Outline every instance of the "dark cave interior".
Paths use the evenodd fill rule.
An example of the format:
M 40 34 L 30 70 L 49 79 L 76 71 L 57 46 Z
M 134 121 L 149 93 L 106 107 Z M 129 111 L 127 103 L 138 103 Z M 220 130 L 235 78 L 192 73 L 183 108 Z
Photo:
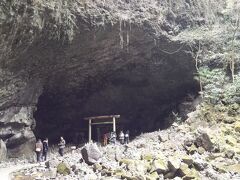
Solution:
M 178 112 L 178 105 L 185 101 L 187 96 L 192 95 L 196 97 L 198 90 L 198 84 L 193 76 L 194 70 L 189 71 L 188 66 L 187 68 L 178 63 L 175 59 L 171 59 L 164 65 L 159 65 L 150 66 L 147 64 L 129 64 L 119 70 L 114 72 L 107 76 L 101 76 L 88 78 L 88 81 L 82 84 L 81 88 L 76 87 L 69 90 L 55 89 L 48 90 L 46 86 L 43 92 L 39 99 L 34 117 L 36 121 L 36 127 L 34 131 L 37 138 L 43 138 L 48 137 L 51 142 L 57 142 L 60 136 L 64 136 L 67 141 L 73 143 L 78 143 L 88 139 L 88 122 L 84 121 L 84 117 L 116 114 L 120 114 L 121 118 L 117 123 L 117 135 L 121 129 L 124 131 L 129 130 L 132 137 L 140 134 L 143 132 L 148 132 L 169 127 L 172 123 L 171 115 L 173 111 Z M 94 140 L 97 141 L 97 128 L 101 129 L 101 133 L 105 133 L 112 130 L 112 126 L 106 125 L 104 126 L 93 127 L 92 135 Z M 70 77 L 67 81 L 71 81 Z

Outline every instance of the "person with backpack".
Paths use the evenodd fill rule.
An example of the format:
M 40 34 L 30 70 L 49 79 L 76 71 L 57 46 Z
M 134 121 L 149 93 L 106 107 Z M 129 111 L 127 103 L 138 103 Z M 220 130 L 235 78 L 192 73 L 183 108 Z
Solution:
M 64 153 L 64 150 L 66 143 L 63 137 L 60 137 L 60 141 L 58 145 L 59 147 L 59 153 L 62 157 Z
M 38 140 L 35 145 L 35 150 L 37 158 L 37 162 L 41 162 L 41 159 L 42 157 L 41 158 L 43 150 L 43 145 L 41 139 L 38 139 Z
M 46 138 L 43 142 L 43 152 L 42 156 L 44 161 L 48 160 L 47 159 L 48 147 L 49 149 L 48 142 L 48 138 Z

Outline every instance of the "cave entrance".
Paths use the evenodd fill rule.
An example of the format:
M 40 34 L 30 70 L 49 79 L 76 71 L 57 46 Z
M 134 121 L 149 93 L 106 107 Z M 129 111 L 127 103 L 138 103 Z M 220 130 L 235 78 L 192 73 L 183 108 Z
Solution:
M 121 114 L 121 124 L 118 128 L 124 131 L 129 130 L 131 138 L 145 132 L 150 132 L 161 129 L 168 128 L 173 122 L 175 118 L 171 116 L 178 114 L 184 121 L 186 117 L 182 112 L 180 105 L 187 100 L 187 106 L 197 97 L 199 89 L 199 84 L 195 78 L 196 72 L 195 61 L 189 52 L 190 48 L 177 42 L 161 39 L 157 45 L 146 35 L 141 31 L 141 33 L 136 33 L 132 38 L 132 43 L 129 47 L 129 51 L 125 52 L 116 45 L 117 39 L 113 41 L 111 48 L 108 43 L 96 42 L 84 45 L 84 40 L 81 47 L 75 45 L 79 45 L 79 40 L 70 47 L 66 54 L 71 56 L 64 57 L 70 61 L 64 62 L 44 83 L 44 87 L 43 92 L 39 98 L 37 105 L 37 110 L 34 114 L 36 124 L 35 133 L 36 137 L 48 137 L 50 141 L 55 142 L 59 141 L 60 136 L 64 136 L 67 142 L 74 142 L 78 133 L 82 133 L 81 138 L 88 142 L 88 122 L 84 121 L 84 117 L 99 116 L 109 114 Z M 97 129 L 94 129 L 93 136 L 96 140 Z M 110 36 L 108 40 L 112 40 Z
M 149 132 L 169 127 L 174 120 L 173 113 L 181 116 L 182 108 L 181 104 L 184 102 L 185 106 L 191 105 L 197 95 L 199 85 L 194 79 L 190 80 L 186 76 L 188 72 L 184 71 L 182 75 L 178 73 L 178 75 L 162 79 L 156 80 L 157 76 L 145 75 L 141 76 L 133 74 L 126 75 L 118 73 L 113 75 L 102 87 L 93 92 L 89 93 L 89 89 L 94 89 L 91 85 L 85 86 L 84 91 L 79 91 L 79 89 L 63 90 L 59 88 L 53 90 L 45 89 L 39 99 L 37 106 L 37 111 L 33 114 L 37 124 L 34 132 L 37 138 L 43 138 L 48 137 L 51 143 L 58 143 L 60 135 L 64 137 L 68 143 L 78 144 L 88 142 L 89 126 L 88 121 L 84 120 L 84 117 L 99 116 L 106 114 L 121 114 L 121 120 L 116 129 L 117 136 L 120 130 L 124 131 L 129 130 L 131 138 L 144 132 Z M 111 124 L 106 126 L 102 126 L 94 125 L 92 131 L 92 136 L 94 141 L 99 141 L 99 134 L 112 131 L 113 128 Z M 190 111 L 195 109 L 190 109 Z

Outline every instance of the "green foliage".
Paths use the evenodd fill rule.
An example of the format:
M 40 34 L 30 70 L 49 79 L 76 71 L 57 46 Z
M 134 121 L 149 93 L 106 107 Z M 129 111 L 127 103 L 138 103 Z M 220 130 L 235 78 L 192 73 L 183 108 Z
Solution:
M 228 104 L 236 103 L 240 103 L 240 75 L 236 75 L 235 77 L 235 81 L 232 83 L 228 83 L 224 88 L 225 92 L 224 93 L 223 101 L 227 103 Z
M 224 84 L 227 79 L 224 73 L 221 69 L 216 69 L 210 70 L 210 69 L 206 67 L 203 67 L 199 69 L 199 75 L 201 78 L 202 84 L 204 88 L 204 94 L 205 100 L 209 101 L 214 104 L 217 104 L 221 99 L 223 95 L 224 89 L 223 90 Z
M 172 117 L 173 115 L 174 122 L 180 123 L 183 122 L 182 116 L 181 118 L 177 112 L 176 114 L 173 110 L 172 112 Z
M 231 82 L 229 77 L 227 77 L 227 76 L 223 69 L 212 69 L 212 70 L 207 67 L 201 67 L 199 70 L 199 75 L 201 78 L 202 84 L 204 88 L 204 100 L 213 104 L 224 103 L 224 104 L 239 103 L 240 101 L 240 75 L 236 75 L 236 78 L 234 82 Z

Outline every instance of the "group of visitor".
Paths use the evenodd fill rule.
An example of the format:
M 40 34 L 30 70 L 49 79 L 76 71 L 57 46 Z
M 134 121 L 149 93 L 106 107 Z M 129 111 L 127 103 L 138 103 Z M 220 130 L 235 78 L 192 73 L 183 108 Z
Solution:
M 48 138 L 47 138 L 42 141 L 40 138 L 36 143 L 35 148 L 35 150 L 37 158 L 37 162 L 47 161 L 47 156 L 49 147 L 48 142 Z M 112 132 L 104 134 L 103 139 L 103 144 L 105 147 L 108 143 L 112 144 L 116 144 L 117 139 L 117 135 L 116 132 Z M 129 132 L 128 129 L 125 133 L 122 131 L 120 131 L 119 136 L 120 137 L 118 137 L 121 144 L 128 144 L 129 142 Z M 63 137 L 60 137 L 60 141 L 58 144 L 60 157 L 64 155 L 64 150 L 66 143 Z
M 121 144 L 125 144 L 123 143 L 128 144 L 129 142 L 129 131 L 128 129 L 125 133 L 122 131 L 120 131 L 119 138 Z
M 111 144 L 116 144 L 117 138 L 117 136 L 116 132 L 109 132 L 111 133 L 107 133 L 103 135 L 103 145 L 105 146 L 110 143 Z M 119 140 L 121 144 L 128 144 L 129 142 L 129 133 L 128 129 L 125 133 L 122 131 L 120 131 L 119 136 Z
M 41 139 L 38 139 L 37 143 L 36 141 L 35 150 L 37 158 L 37 162 L 45 161 L 47 160 L 47 156 L 49 147 L 48 142 L 48 138 L 46 138 L 46 139 L 42 141 Z M 60 142 L 58 144 L 59 149 L 59 153 L 62 157 L 64 154 L 64 150 L 66 143 L 63 137 L 60 137 Z

